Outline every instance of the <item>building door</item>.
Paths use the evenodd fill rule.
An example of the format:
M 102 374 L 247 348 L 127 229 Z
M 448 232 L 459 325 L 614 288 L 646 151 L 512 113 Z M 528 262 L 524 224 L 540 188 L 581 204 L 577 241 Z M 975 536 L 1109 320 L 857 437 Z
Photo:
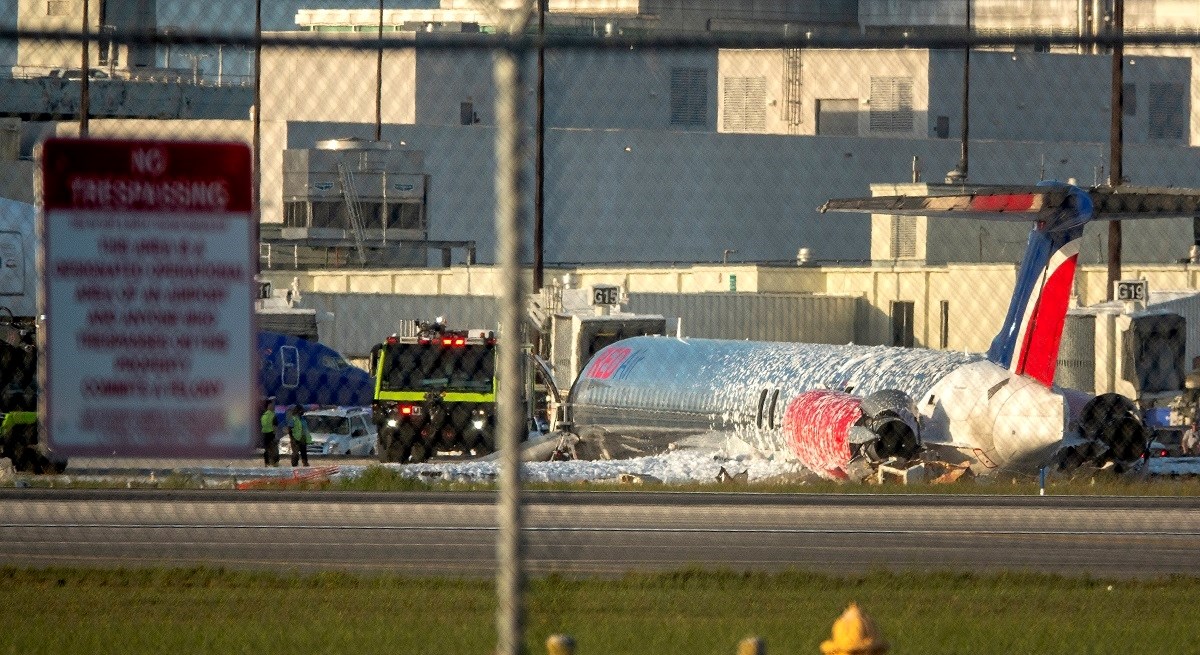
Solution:
M 914 347 L 914 329 L 913 322 L 915 303 L 911 301 L 892 301 L 890 305 L 891 309 L 891 329 L 892 335 L 891 346 Z

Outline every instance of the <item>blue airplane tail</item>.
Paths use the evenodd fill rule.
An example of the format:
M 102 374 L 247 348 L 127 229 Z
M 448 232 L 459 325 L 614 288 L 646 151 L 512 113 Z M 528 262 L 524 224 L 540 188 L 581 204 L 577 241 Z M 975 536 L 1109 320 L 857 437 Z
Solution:
M 374 380 L 369 373 L 350 364 L 342 355 L 325 345 L 288 335 L 270 332 L 258 332 L 258 348 L 261 359 L 260 385 L 264 398 L 274 398 L 275 406 L 370 406 L 373 398 Z

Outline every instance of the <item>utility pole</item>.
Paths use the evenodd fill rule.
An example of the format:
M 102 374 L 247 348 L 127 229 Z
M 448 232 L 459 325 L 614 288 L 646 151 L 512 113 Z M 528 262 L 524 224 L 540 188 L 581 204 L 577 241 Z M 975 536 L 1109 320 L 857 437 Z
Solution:
M 261 63 L 262 41 L 262 0 L 255 0 L 254 90 L 253 107 L 252 143 L 253 155 L 253 173 L 252 177 L 254 209 L 253 213 L 254 237 L 256 243 L 260 241 L 261 209 Z M 255 263 L 256 274 L 258 271 L 260 262 L 256 256 Z
M 537 102 L 535 176 L 534 203 L 534 265 L 532 285 L 534 292 L 540 292 L 544 285 L 544 147 L 545 125 L 545 50 L 544 46 L 545 26 L 545 16 L 547 9 L 548 0 L 537 0 L 539 46 L 537 53 Z
M 90 48 L 89 37 L 89 0 L 83 0 L 82 25 L 82 40 L 81 83 L 79 115 L 79 129 L 80 137 L 87 137 L 89 132 L 90 97 L 89 80 L 90 76 L 89 63 L 89 52 Z
M 377 55 L 376 106 L 374 141 L 378 142 L 382 141 L 382 133 L 381 129 L 382 121 L 382 79 L 383 57 L 383 46 L 382 42 L 383 36 L 384 10 L 384 5 L 383 0 L 379 0 L 379 9 L 378 32 L 379 47 Z
M 965 184 L 968 176 L 969 150 L 969 103 L 970 81 L 970 55 L 971 47 L 970 40 L 972 32 L 971 19 L 971 0 L 965 0 L 965 29 L 964 52 L 962 110 L 961 148 L 960 159 L 956 167 L 946 174 L 946 183 Z
M 1124 0 L 1114 0 L 1113 31 L 1115 38 L 1112 50 L 1110 147 L 1109 186 L 1115 190 L 1123 181 L 1123 52 Z M 1108 254 L 1106 299 L 1113 300 L 1115 283 L 1121 278 L 1122 258 L 1122 228 L 1120 220 L 1111 220 L 1108 225 Z

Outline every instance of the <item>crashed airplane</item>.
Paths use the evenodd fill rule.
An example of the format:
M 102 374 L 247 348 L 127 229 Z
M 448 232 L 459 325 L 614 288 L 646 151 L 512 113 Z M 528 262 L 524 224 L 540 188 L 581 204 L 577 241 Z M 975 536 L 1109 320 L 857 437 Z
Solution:
M 563 427 L 601 454 L 629 446 L 648 454 L 688 435 L 715 431 L 736 436 L 759 450 L 786 454 L 819 475 L 832 479 L 864 479 L 884 464 L 902 466 L 926 460 L 969 464 L 974 475 L 1033 474 L 1044 467 L 1073 468 L 1082 464 L 1132 464 L 1144 454 L 1149 435 L 1132 400 L 1112 393 L 1099 396 L 1053 387 L 1054 371 L 1083 230 L 1088 221 L 1195 216 L 1200 204 L 1200 191 L 1130 187 L 1086 189 L 1057 182 L 1028 187 L 982 187 L 958 195 L 877 197 L 828 201 L 820 211 L 868 212 L 898 215 L 945 216 L 1034 223 L 1004 323 L 985 355 L 896 347 L 758 342 L 642 336 L 613 343 L 596 354 L 579 375 L 567 398 Z

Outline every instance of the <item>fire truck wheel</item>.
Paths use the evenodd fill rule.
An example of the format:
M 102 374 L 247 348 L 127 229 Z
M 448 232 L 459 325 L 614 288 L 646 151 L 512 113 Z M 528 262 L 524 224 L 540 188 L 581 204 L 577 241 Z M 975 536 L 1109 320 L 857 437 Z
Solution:
M 381 462 L 389 463 L 403 463 L 408 455 L 406 445 L 397 440 L 393 439 L 384 447 L 379 449 L 379 458 Z
M 496 449 L 496 439 L 495 435 L 492 431 L 488 430 L 481 435 L 478 442 L 482 448 L 486 449 L 488 453 L 494 452 Z
M 471 448 L 475 456 L 479 457 L 491 454 L 495 451 L 494 444 L 485 436 L 482 435 L 476 438 Z
M 428 460 L 432 453 L 432 449 L 428 444 L 418 441 L 412 444 L 410 452 L 410 461 L 414 463 L 421 463 Z
M 28 446 L 17 446 L 11 459 L 15 470 L 21 472 L 40 474 L 47 472 L 50 462 L 45 456 L 38 452 L 36 448 Z

